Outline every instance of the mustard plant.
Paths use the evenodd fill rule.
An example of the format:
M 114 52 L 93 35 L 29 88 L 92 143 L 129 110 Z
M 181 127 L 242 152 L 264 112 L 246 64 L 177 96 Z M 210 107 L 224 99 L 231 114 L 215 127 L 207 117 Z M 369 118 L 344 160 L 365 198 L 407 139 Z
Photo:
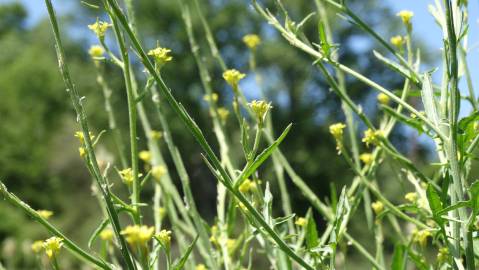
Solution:
M 158 45 L 154 48 L 145 48 L 139 37 L 132 0 L 100 0 L 97 5 L 88 4 L 104 13 L 106 21 L 94 20 L 88 27 L 98 40 L 88 51 L 95 69 L 98 87 L 102 89 L 105 113 L 108 117 L 108 130 L 95 134 L 91 130 L 81 95 L 70 75 L 57 17 L 51 0 L 44 0 L 51 23 L 60 72 L 77 117 L 79 129 L 74 135 L 79 141 L 79 154 L 93 179 L 94 193 L 104 214 L 88 241 L 88 248 L 80 247 L 48 220 L 54 213 L 48 210 L 34 210 L 0 183 L 0 193 L 10 203 L 16 206 L 48 230 L 52 238 L 33 242 L 31 249 L 36 256 L 47 255 L 53 269 L 62 269 L 56 258 L 65 249 L 93 267 L 100 269 L 227 269 L 258 269 L 252 262 L 261 256 L 272 269 L 338 269 L 347 256 L 344 245 L 350 245 L 375 269 L 475 269 L 477 223 L 479 184 L 471 176 L 475 148 L 479 142 L 477 105 L 467 60 L 468 1 L 438 0 L 429 9 L 443 33 L 442 82 L 433 82 L 432 75 L 435 71 L 425 70 L 421 65 L 421 52 L 413 48 L 415 14 L 406 10 L 399 12 L 395 20 L 403 26 L 403 32 L 387 37 L 382 36 L 369 26 L 351 9 L 346 1 L 311 0 L 312 13 L 304 18 L 292 18 L 282 1 L 274 0 L 277 15 L 256 0 L 251 3 L 257 13 L 292 46 L 311 57 L 314 71 L 320 73 L 340 100 L 345 120 L 329 125 L 329 131 L 334 141 L 338 157 L 349 166 L 354 176 L 338 195 L 333 190 L 329 201 L 322 200 L 295 170 L 279 147 L 293 127 L 288 124 L 278 137 L 272 123 L 275 106 L 267 100 L 262 77 L 256 66 L 262 39 L 258 34 L 251 33 L 241 38 L 249 52 L 249 70 L 240 70 L 226 65 L 198 0 L 177 0 L 190 47 L 201 81 L 214 133 L 214 143 L 205 138 L 203 130 L 176 97 L 163 74 L 164 69 L 175 66 L 174 50 Z M 393 91 L 341 62 L 331 23 L 331 14 L 326 10 L 331 10 L 375 39 L 385 53 L 371 52 L 384 66 L 396 72 L 403 80 L 402 91 Z M 169 107 L 201 148 L 203 160 L 217 181 L 216 219 L 209 223 L 200 214 L 190 184 L 191 179 L 174 136 L 165 113 L 165 105 Z M 426 173 L 396 148 L 389 138 L 393 130 L 400 122 L 429 137 L 435 147 L 438 163 L 431 166 L 435 173 Z M 378 124 L 370 118 L 348 92 L 346 78 L 357 80 L 379 92 L 377 98 L 380 114 Z M 388 181 L 378 179 L 378 171 L 385 163 L 385 159 L 392 159 L 400 168 L 400 177 L 407 181 L 411 191 L 401 195 L 401 203 L 387 197 L 384 188 Z M 119 161 L 114 164 L 100 164 L 94 147 L 103 140 L 103 133 L 111 134 Z M 374 250 L 363 244 L 348 230 L 355 215 L 365 215 L 363 222 L 374 235 Z M 117 114 L 110 97 L 121 94 L 127 97 L 128 133 L 117 126 Z M 304 214 L 294 214 L 287 184 L 288 179 L 310 203 L 310 209 Z M 126 93 L 114 93 L 103 71 L 108 63 L 120 70 Z M 252 75 L 261 95 L 261 100 L 246 100 L 241 81 Z M 218 102 L 221 94 L 213 90 L 212 80 L 220 80 L 227 84 L 233 96 L 232 101 L 223 105 Z M 273 216 L 273 196 L 270 185 L 278 184 L 281 216 Z M 193 14 L 198 18 L 207 46 L 206 52 L 200 47 L 193 23 Z M 270 158 L 275 177 L 271 182 L 262 180 L 262 168 Z M 302 27 L 314 20 L 317 27 L 318 37 L 306 36 Z M 239 142 L 233 142 L 226 124 L 236 126 L 241 136 Z M 473 110 L 470 114 L 460 117 L 462 99 L 468 100 Z M 155 191 L 150 201 L 142 201 L 141 192 L 148 187 Z M 214 74 L 204 62 L 209 57 L 222 73 Z M 409 102 L 413 92 L 420 92 L 421 107 Z M 461 95 L 458 83 L 466 79 L 468 95 Z M 129 193 L 127 198 L 120 197 L 113 188 L 113 184 Z M 394 245 L 393 255 L 385 254 L 386 242 Z M 173 172 L 180 177 L 181 191 L 173 182 Z M 135 72 L 134 58 L 139 60 L 143 73 Z M 433 260 L 422 254 L 430 250 L 438 252 Z M 319 217 L 327 224 L 320 230 L 316 223 Z M 138 140 L 143 140 L 148 148 L 140 150 Z M 148 210 L 153 217 L 152 223 L 145 216 Z M 174 161 L 171 167 L 165 163 L 167 157 Z M 128 149 L 122 143 L 124 137 L 129 140 Z M 166 145 L 166 151 L 160 151 L 160 143 Z M 237 143 L 241 151 L 232 151 Z M 112 43 L 118 50 L 109 49 Z

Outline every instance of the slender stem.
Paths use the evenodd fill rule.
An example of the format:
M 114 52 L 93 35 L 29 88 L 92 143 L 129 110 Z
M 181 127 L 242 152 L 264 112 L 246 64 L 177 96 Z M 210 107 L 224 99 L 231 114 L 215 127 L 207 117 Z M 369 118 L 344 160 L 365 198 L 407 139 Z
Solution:
M 457 39 L 454 27 L 453 6 L 452 0 L 444 0 L 444 4 L 446 11 L 446 18 L 448 42 L 449 76 L 448 75 L 449 83 L 449 113 L 448 118 L 450 127 L 449 130 L 449 140 L 446 146 L 446 151 L 448 156 L 453 183 L 451 187 L 451 206 L 465 199 L 464 194 L 461 167 L 458 160 L 458 148 L 457 144 L 458 134 L 458 116 L 460 108 L 460 94 L 458 86 L 458 78 Z M 473 242 L 469 241 L 468 232 L 469 228 L 466 224 L 462 224 L 452 221 L 452 231 L 457 251 L 454 255 L 458 258 L 460 258 L 461 243 L 460 234 L 462 226 L 462 236 L 466 250 L 472 249 Z M 466 220 L 466 213 L 464 207 L 453 212 L 453 216 L 462 220 Z M 469 270 L 475 269 L 474 256 L 466 256 L 466 265 Z
M 256 220 L 265 230 L 282 250 L 298 263 L 307 269 L 313 270 L 314 268 L 310 265 L 302 258 L 291 250 L 291 249 L 260 214 L 242 194 L 234 189 L 232 185 L 232 180 L 224 168 L 214 152 L 204 137 L 200 129 L 182 105 L 178 103 L 161 77 L 157 72 L 140 44 L 138 39 L 131 29 L 126 18 L 115 0 L 102 0 L 111 6 L 114 13 L 130 38 L 132 44 L 139 56 L 143 64 L 148 71 L 154 78 L 159 87 L 161 94 L 169 103 L 174 111 L 180 118 L 195 138 L 205 152 L 209 162 L 218 173 L 221 180 L 232 194 L 250 211 Z
M 66 236 L 62 233 L 53 225 L 50 222 L 43 218 L 33 209 L 26 203 L 13 194 L 9 192 L 4 184 L 0 180 L 0 194 L 10 203 L 16 207 L 18 207 L 24 211 L 24 212 L 46 228 L 49 232 L 58 237 L 63 239 L 63 243 L 67 249 L 80 258 L 102 269 L 108 270 L 112 269 L 109 265 L 100 259 L 90 254 L 82 249 Z
M 140 193 L 139 168 L 137 136 L 137 111 L 135 95 L 133 91 L 131 69 L 131 65 L 128 51 L 122 34 L 118 24 L 108 7 L 106 7 L 110 16 L 117 41 L 120 51 L 123 64 L 123 73 L 127 95 L 128 111 L 130 143 L 130 151 L 131 165 L 133 177 L 131 200 L 132 206 L 135 212 L 134 219 L 135 224 L 141 224 L 141 216 L 139 204 L 140 202 Z
M 68 68 L 65 62 L 65 56 L 63 45 L 61 40 L 57 21 L 51 0 L 45 0 L 45 2 L 48 12 L 54 35 L 57 55 L 60 71 L 69 94 L 84 136 L 84 142 L 86 147 L 87 155 L 91 163 L 95 179 L 104 199 L 110 221 L 116 237 L 120 245 L 119 248 L 128 269 L 136 269 L 129 252 L 126 242 L 120 232 L 121 228 L 118 216 L 113 204 L 110 194 L 109 187 L 101 174 L 96 158 L 89 133 L 89 129 L 86 117 L 86 114 L 81 103 L 81 98 L 71 79 Z

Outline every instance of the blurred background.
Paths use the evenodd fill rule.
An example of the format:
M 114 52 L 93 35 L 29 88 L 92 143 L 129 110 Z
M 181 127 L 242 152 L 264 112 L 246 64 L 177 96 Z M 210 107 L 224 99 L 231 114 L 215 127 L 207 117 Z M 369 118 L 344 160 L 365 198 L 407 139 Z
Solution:
M 91 179 L 78 153 L 78 141 L 73 135 L 78 128 L 73 111 L 58 70 L 50 27 L 42 1 L 16 1 L 0 0 L 0 179 L 9 189 L 36 209 L 49 209 L 55 213 L 51 220 L 67 234 L 84 245 L 97 224 L 101 213 L 96 200 L 91 194 Z M 351 181 L 353 174 L 337 154 L 327 128 L 331 123 L 343 120 L 339 99 L 330 92 L 323 79 L 313 67 L 311 58 L 294 49 L 257 15 L 246 0 L 202 0 L 202 9 L 206 14 L 227 65 L 249 74 L 241 85 L 248 100 L 261 97 L 253 75 L 248 73 L 248 50 L 241 40 L 245 34 L 254 33 L 260 35 L 263 41 L 257 52 L 258 71 L 263 78 L 268 99 L 273 102 L 272 118 L 277 135 L 288 123 L 293 122 L 293 128 L 281 148 L 295 169 L 321 198 L 328 200 L 331 184 L 339 190 Z M 153 48 L 158 40 L 161 45 L 172 49 L 174 61 L 164 68 L 164 77 L 180 100 L 203 129 L 210 141 L 215 142 L 197 69 L 189 47 L 179 8 L 176 1 L 135 1 L 138 27 L 146 48 Z M 53 1 L 61 17 L 63 37 L 67 46 L 67 58 L 78 90 L 85 96 L 89 120 L 96 134 L 108 128 L 101 89 L 96 82 L 94 65 L 87 53 L 89 46 L 96 44 L 96 38 L 86 27 L 103 15 L 75 1 Z M 422 50 L 424 69 L 434 67 L 442 46 L 441 33 L 427 10 L 428 1 L 412 1 L 350 0 L 350 6 L 370 25 L 387 39 L 396 34 L 404 34 L 404 30 L 395 15 L 401 8 L 414 11 L 414 44 Z M 337 16 L 332 9 L 329 14 L 334 21 L 334 39 L 340 46 L 340 61 L 350 66 L 391 89 L 400 87 L 403 80 L 378 62 L 372 54 L 372 49 L 382 50 L 380 46 L 368 36 Z M 31 241 L 48 237 L 46 231 L 19 211 L 0 200 L 0 259 L 7 269 L 30 269 L 32 263 L 28 258 Z M 216 182 L 201 159 L 200 150 L 190 135 L 170 112 L 171 128 L 192 180 L 192 188 L 201 214 L 210 222 L 215 215 Z M 398 125 L 391 139 L 401 151 L 419 165 L 435 159 L 430 153 L 430 142 L 404 126 Z M 126 131 L 127 125 L 126 95 L 121 74 L 112 66 L 106 66 L 107 79 L 113 90 L 113 101 L 120 125 Z M 396 163 L 386 160 L 380 171 L 386 194 L 393 202 L 401 199 L 407 188 L 402 180 L 396 177 L 398 168 Z M 377 118 L 376 92 L 351 78 L 347 78 L 347 90 L 373 119 Z M 215 89 L 219 94 L 219 103 L 230 108 L 232 93 L 221 77 L 221 71 L 214 61 L 208 61 Z M 312 1 L 284 0 L 291 16 L 299 21 L 315 9 Z M 350 230 L 369 248 L 373 243 L 359 211 L 353 219 Z M 307 210 L 308 204 L 297 189 L 291 185 L 290 190 L 295 212 L 302 216 Z M 116 153 L 114 147 L 107 142 L 112 139 L 107 132 L 98 149 L 100 157 L 108 158 Z M 240 151 L 238 127 L 231 120 L 228 128 L 234 151 Z M 273 193 L 280 196 L 268 162 L 261 178 L 272 183 Z M 197 22 L 195 31 L 203 55 L 209 55 L 202 30 Z M 315 22 L 306 25 L 305 32 L 310 36 L 317 36 Z M 471 39 L 477 37 L 477 23 L 474 18 L 471 22 Z M 478 63 L 477 49 L 473 48 L 469 62 Z M 145 191 L 143 200 L 147 202 L 151 201 L 151 192 Z M 475 1 L 471 5 L 471 14 L 478 9 Z M 140 139 L 140 149 L 146 148 L 145 139 Z M 320 228 L 324 225 L 320 216 L 316 215 Z M 358 137 L 364 127 L 358 126 Z M 478 68 L 472 67 L 473 78 Z M 431 169 L 423 166 L 426 173 Z

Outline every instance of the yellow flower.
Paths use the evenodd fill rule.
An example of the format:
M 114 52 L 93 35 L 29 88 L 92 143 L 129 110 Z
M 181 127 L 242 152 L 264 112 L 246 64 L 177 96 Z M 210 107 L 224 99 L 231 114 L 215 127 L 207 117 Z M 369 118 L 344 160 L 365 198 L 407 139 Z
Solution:
M 449 255 L 449 251 L 447 247 L 444 247 L 440 248 L 438 253 L 437 255 L 437 259 L 439 263 L 443 263 L 443 262 L 447 261 Z
M 307 219 L 303 217 L 300 217 L 296 219 L 295 224 L 296 225 L 301 227 L 305 227 L 308 223 L 308 220 Z
M 380 214 L 384 209 L 384 206 L 382 202 L 378 201 L 371 203 L 371 206 L 376 215 Z
M 106 22 L 100 21 L 96 21 L 94 24 L 88 25 L 88 28 L 94 32 L 99 38 L 103 38 L 104 37 L 107 30 L 112 25 Z
M 209 240 L 212 244 L 217 245 L 219 244 L 217 238 L 215 236 L 211 236 L 209 239 Z
M 359 158 L 365 165 L 369 165 L 370 164 L 374 161 L 373 159 L 373 155 L 370 153 L 364 153 L 360 155 Z
M 246 75 L 242 73 L 235 69 L 228 69 L 230 70 L 226 70 L 223 74 L 223 77 L 227 83 L 235 89 L 237 88 L 239 81 L 245 77 Z
M 209 102 L 211 101 L 216 102 L 218 101 L 218 94 L 214 93 L 210 94 L 212 95 L 205 95 L 203 96 L 203 100 Z
M 84 139 L 85 139 L 84 135 L 82 131 L 76 131 L 74 135 L 78 139 L 81 144 L 84 144 Z M 90 140 L 93 140 L 95 137 L 92 132 L 89 132 Z
M 90 47 L 89 51 L 88 51 L 91 57 L 96 58 L 102 57 L 104 53 L 105 52 L 103 47 L 98 45 L 94 45 Z
M 125 183 L 129 185 L 133 183 L 134 179 L 133 172 L 131 168 L 127 168 L 120 171 L 119 172 L 119 173 L 121 177 L 124 182 Z M 140 177 L 143 175 L 140 173 L 139 172 L 138 177 Z
M 113 239 L 114 234 L 113 230 L 109 229 L 103 229 L 100 233 L 99 235 L 102 240 L 107 241 L 112 241 Z
M 255 49 L 259 44 L 260 46 L 261 41 L 260 37 L 258 35 L 254 34 L 248 34 L 243 37 L 243 41 L 246 45 L 248 47 L 251 49 Z
M 368 147 L 371 143 L 372 144 L 376 145 L 379 144 L 380 140 L 383 136 L 383 132 L 380 130 L 372 131 L 374 130 L 368 129 L 364 132 L 364 138 L 363 136 L 362 142 L 364 142 Z
M 389 96 L 385 95 L 387 94 L 381 93 L 379 95 L 378 93 L 377 99 L 379 103 L 383 105 L 387 105 L 390 101 L 390 100 Z
M 424 230 L 419 231 L 414 233 L 413 236 L 413 241 L 417 243 L 422 247 L 425 247 L 427 243 L 428 237 L 431 237 L 432 235 L 430 231 L 424 229 Z
M 48 210 L 38 210 L 36 211 L 38 215 L 44 219 L 49 219 L 53 214 L 53 212 Z
M 166 214 L 167 212 L 166 208 L 162 207 L 161 206 L 158 210 L 158 214 L 162 219 Z
M 86 156 L 86 151 L 84 147 L 79 147 L 78 149 L 80 157 L 82 157 L 82 158 Z
M 408 201 L 412 203 L 416 202 L 418 198 L 418 194 L 415 192 L 410 192 L 406 194 L 404 198 Z
M 130 244 L 133 245 L 137 244 L 144 245 L 153 237 L 154 231 L 154 227 L 150 227 L 145 225 L 140 226 L 138 225 L 132 225 L 134 226 L 129 225 L 123 230 L 120 233 L 125 236 L 126 241 Z
M 217 110 L 218 115 L 219 117 L 223 122 L 226 121 L 229 115 L 229 111 L 225 108 L 223 107 L 219 107 Z
M 336 142 L 336 149 L 338 150 L 338 154 L 340 154 L 342 146 L 343 146 L 342 141 L 343 135 L 343 131 L 346 127 L 346 125 L 342 123 L 336 123 L 329 126 L 329 130 Z
M 39 240 L 36 241 L 31 244 L 31 248 L 34 253 L 40 253 L 43 249 L 43 241 Z
M 207 267 L 203 264 L 198 264 L 197 266 L 196 264 L 195 270 L 207 270 Z
M 399 16 L 405 25 L 409 26 L 411 22 L 411 18 L 413 17 L 414 13 L 411 11 L 407 10 L 403 10 L 398 13 L 397 12 L 397 16 Z
M 163 165 L 156 165 L 158 166 L 154 166 L 151 170 L 151 173 L 153 177 L 154 177 L 157 182 L 160 181 L 163 176 L 166 175 L 167 171 L 167 168 Z
M 262 123 L 264 120 L 268 111 L 272 108 L 271 103 L 266 103 L 265 101 L 261 100 L 262 101 L 253 100 L 252 102 L 248 103 L 248 105 L 254 113 L 256 116 L 259 122 Z
M 140 151 L 139 154 L 139 158 L 146 163 L 149 163 L 151 160 L 151 155 L 150 151 L 149 151 L 143 150 L 145 151 Z
M 169 247 L 171 242 L 171 231 L 167 230 L 162 230 L 158 233 L 157 237 L 162 245 Z
M 346 127 L 346 125 L 342 123 L 336 123 L 329 126 L 329 130 L 330 132 L 336 140 L 338 140 L 342 139 L 343 133 L 343 131 Z
M 245 193 L 250 192 L 248 191 L 252 190 L 256 188 L 256 183 L 248 179 L 246 179 L 241 184 L 238 189 L 239 189 L 240 192 Z
M 156 47 L 158 48 L 153 49 L 148 52 L 148 55 L 153 56 L 154 59 L 158 66 L 161 67 L 168 62 L 170 62 L 173 58 L 168 54 L 172 51 L 169 49 L 160 47 Z
M 163 135 L 161 131 L 152 130 L 150 134 L 151 138 L 157 140 L 161 139 Z
M 50 258 L 54 257 L 60 250 L 63 244 L 63 239 L 58 237 L 51 237 L 43 242 L 43 248 L 44 248 L 47 255 Z
M 404 43 L 404 38 L 402 36 L 398 35 L 391 37 L 390 42 L 395 46 L 399 48 L 401 48 Z

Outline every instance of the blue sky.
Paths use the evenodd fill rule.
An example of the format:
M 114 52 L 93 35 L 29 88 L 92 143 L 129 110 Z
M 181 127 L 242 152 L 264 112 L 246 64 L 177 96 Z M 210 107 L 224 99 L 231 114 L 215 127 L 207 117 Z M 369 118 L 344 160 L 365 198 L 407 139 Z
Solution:
M 413 35 L 423 40 L 434 55 L 438 55 L 442 46 L 442 35 L 440 29 L 435 23 L 433 18 L 428 11 L 428 5 L 433 4 L 435 0 L 385 0 L 389 4 L 394 13 L 404 9 L 412 10 L 415 15 L 413 19 L 414 30 Z M 469 48 L 473 48 L 468 56 L 468 60 L 473 79 L 479 77 L 477 73 L 479 72 L 476 63 L 479 63 L 479 51 L 477 47 L 479 39 L 478 17 L 473 17 L 470 22 Z M 43 1 L 35 0 L 0 0 L 0 4 L 2 3 L 18 1 L 24 4 L 28 11 L 29 16 L 27 24 L 32 25 L 39 21 L 42 17 L 46 16 L 46 12 Z M 53 0 L 55 6 L 60 13 L 69 10 L 73 1 L 67 1 Z M 479 14 L 479 5 L 478 1 L 469 1 L 470 9 L 469 14 Z M 436 72 L 434 78 L 436 80 L 440 78 L 440 72 Z M 466 90 L 464 85 L 460 85 L 464 92 Z

